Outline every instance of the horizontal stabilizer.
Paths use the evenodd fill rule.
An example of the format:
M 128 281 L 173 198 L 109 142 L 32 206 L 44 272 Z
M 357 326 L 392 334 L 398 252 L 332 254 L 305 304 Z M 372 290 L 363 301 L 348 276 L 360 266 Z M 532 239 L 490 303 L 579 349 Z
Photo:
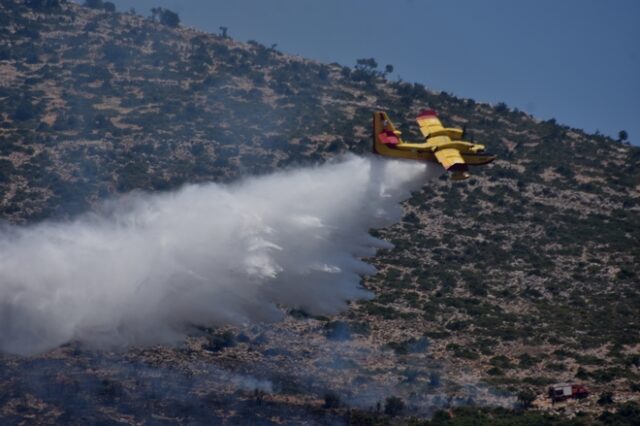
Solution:
M 392 131 L 388 130 L 383 130 L 378 136 L 381 143 L 388 145 L 396 145 L 400 143 L 400 140 L 396 134 Z

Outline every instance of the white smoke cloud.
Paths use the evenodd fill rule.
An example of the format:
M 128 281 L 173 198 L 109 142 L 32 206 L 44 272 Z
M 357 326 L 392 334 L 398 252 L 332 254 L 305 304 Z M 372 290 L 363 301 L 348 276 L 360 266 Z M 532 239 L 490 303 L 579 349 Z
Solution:
M 21 354 L 38 353 L 75 339 L 97 347 L 180 342 L 190 325 L 241 323 L 278 320 L 282 314 L 280 306 L 299 307 L 314 313 L 332 314 L 344 308 L 346 300 L 370 296 L 360 285 L 360 275 L 374 273 L 374 268 L 360 260 L 386 244 L 369 235 L 368 230 L 395 222 L 402 212 L 398 203 L 439 171 L 427 171 L 424 164 L 368 158 L 349 157 L 339 162 L 248 179 L 231 185 L 208 184 L 187 186 L 176 192 L 157 194 L 135 193 L 104 204 L 98 213 L 91 213 L 70 222 L 6 228 L 0 234 L 0 351 Z

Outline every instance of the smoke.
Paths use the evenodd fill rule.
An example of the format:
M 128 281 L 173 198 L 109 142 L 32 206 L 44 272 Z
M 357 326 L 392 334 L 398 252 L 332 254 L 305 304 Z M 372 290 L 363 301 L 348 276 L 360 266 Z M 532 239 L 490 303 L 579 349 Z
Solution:
M 397 221 L 401 214 L 400 202 L 437 172 L 427 170 L 423 164 L 367 158 L 348 157 L 338 162 L 248 179 L 229 185 L 212 184 L 187 186 L 176 192 L 158 194 L 136 193 L 103 204 L 98 211 L 64 223 L 47 222 L 27 227 L 7 227 L 0 232 L 0 351 L 24 355 L 41 352 L 73 340 L 100 347 L 180 342 L 193 325 L 239 324 L 279 320 L 282 315 L 281 306 L 302 308 L 312 313 L 332 314 L 344 308 L 347 300 L 370 296 L 360 285 L 360 275 L 374 273 L 373 267 L 360 260 L 388 244 L 372 237 L 368 231 Z

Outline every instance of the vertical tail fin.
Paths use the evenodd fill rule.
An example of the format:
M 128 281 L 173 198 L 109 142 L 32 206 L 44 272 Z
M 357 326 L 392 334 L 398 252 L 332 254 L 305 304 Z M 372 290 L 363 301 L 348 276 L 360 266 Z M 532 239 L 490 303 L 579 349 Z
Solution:
M 378 135 L 381 131 L 381 115 L 382 113 L 376 111 L 373 114 L 372 141 L 372 151 L 374 154 L 378 154 L 378 152 L 376 148 Z
M 372 151 L 377 154 L 379 153 L 378 146 L 383 145 L 391 146 L 396 145 L 402 142 L 400 138 L 400 132 L 396 130 L 385 112 L 379 111 L 373 112 L 373 138 Z

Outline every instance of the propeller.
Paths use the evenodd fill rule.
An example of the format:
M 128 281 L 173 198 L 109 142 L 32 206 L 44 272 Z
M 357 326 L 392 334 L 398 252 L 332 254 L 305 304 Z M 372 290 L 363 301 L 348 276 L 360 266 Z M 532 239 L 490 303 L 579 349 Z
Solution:
M 466 125 L 463 125 L 461 140 L 465 141 L 466 140 L 466 136 L 469 136 L 469 142 L 474 143 L 474 133 L 472 132 L 468 132 L 467 134 L 467 130 Z

